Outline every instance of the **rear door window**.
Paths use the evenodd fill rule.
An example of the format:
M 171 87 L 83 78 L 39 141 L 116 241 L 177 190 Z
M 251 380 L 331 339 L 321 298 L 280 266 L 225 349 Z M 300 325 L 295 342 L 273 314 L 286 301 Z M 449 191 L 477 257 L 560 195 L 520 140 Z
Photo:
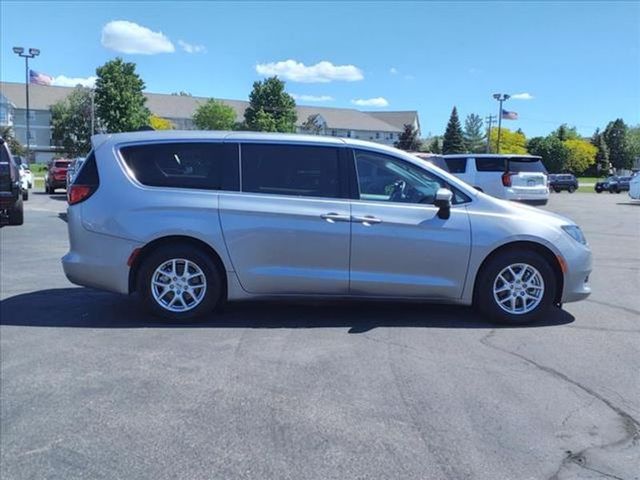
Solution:
M 465 173 L 466 171 L 467 158 L 446 158 L 445 161 L 447 166 L 447 170 L 452 174 L 461 173 Z
M 313 197 L 341 198 L 340 179 L 339 150 L 333 147 L 277 144 L 241 144 L 242 192 Z
M 120 149 L 122 158 L 136 180 L 147 186 L 213 190 L 238 190 L 239 183 L 238 148 L 236 144 L 228 144 L 209 142 L 175 142 L 169 143 L 146 144 L 126 146 Z

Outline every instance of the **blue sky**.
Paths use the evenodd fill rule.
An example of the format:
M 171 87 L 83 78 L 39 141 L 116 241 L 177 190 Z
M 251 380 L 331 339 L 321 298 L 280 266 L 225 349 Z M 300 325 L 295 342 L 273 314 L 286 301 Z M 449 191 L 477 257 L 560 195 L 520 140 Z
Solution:
M 287 91 L 302 96 L 297 103 L 382 110 L 418 109 L 424 134 L 443 132 L 453 104 L 462 117 L 470 113 L 497 114 L 497 103 L 490 97 L 495 91 L 521 95 L 530 99 L 509 100 L 504 107 L 519 114 L 520 120 L 504 122 L 506 127 L 523 129 L 527 136 L 544 135 L 563 122 L 576 126 L 584 136 L 620 116 L 629 124 L 640 124 L 640 3 L 636 2 L 539 2 L 463 2 L 443 3 L 415 2 L 260 2 L 256 3 L 174 2 L 25 2 L 3 1 L 0 5 L 0 76 L 3 81 L 24 81 L 24 64 L 10 50 L 15 45 L 40 48 L 42 54 L 32 62 L 32 68 L 65 82 L 65 78 L 87 78 L 95 74 L 95 68 L 118 55 L 135 63 L 150 92 L 169 92 L 184 90 L 200 96 L 246 100 L 253 82 L 274 71 L 287 81 Z

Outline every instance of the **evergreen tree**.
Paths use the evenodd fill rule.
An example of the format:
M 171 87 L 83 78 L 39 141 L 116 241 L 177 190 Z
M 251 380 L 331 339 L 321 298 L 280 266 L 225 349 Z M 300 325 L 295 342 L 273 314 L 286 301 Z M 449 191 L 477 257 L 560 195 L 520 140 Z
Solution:
M 443 139 L 442 150 L 442 154 L 465 153 L 465 146 L 463 134 L 456 107 L 454 106 L 449 120 L 446 129 Z
M 608 173 L 610 164 L 609 163 L 609 152 L 603 135 L 598 128 L 592 137 L 591 142 L 597 149 L 596 158 L 596 171 L 599 175 L 603 174 Z
M 145 104 L 146 98 L 143 94 L 145 84 L 136 72 L 134 63 L 125 62 L 120 58 L 116 58 L 97 68 L 96 72 L 98 77 L 96 81 L 95 92 L 95 102 L 97 115 L 108 133 L 113 133 L 129 131 L 134 131 L 148 124 L 150 113 Z
M 483 122 L 480 116 L 472 113 L 465 118 L 464 139 L 467 152 L 479 153 L 485 151 L 485 136 L 483 132 Z
M 294 100 L 285 90 L 285 83 L 275 76 L 261 81 L 254 82 L 252 91 L 249 98 L 249 105 L 245 111 L 245 122 L 248 129 L 256 131 L 291 132 L 295 132 L 295 124 L 297 117 Z
M 414 126 L 410 124 L 404 124 L 404 131 L 400 135 L 398 141 L 393 145 L 397 148 L 407 151 L 411 151 L 415 152 L 420 150 L 421 145 L 421 141 L 418 137 L 418 133 Z
M 442 150 L 440 144 L 440 138 L 436 136 L 435 135 L 429 145 L 428 150 L 431 153 L 437 154 L 441 154 Z
M 609 123 L 604 131 L 603 136 L 609 151 L 609 159 L 613 167 L 617 169 L 627 169 L 631 167 L 632 163 L 632 158 L 628 144 L 627 131 L 627 127 L 622 119 L 617 119 L 614 121 Z

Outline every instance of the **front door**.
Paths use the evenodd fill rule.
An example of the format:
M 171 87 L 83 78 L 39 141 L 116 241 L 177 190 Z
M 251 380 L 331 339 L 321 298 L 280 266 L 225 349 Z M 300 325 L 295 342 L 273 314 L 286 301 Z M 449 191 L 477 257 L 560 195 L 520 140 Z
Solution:
M 355 295 L 413 297 L 441 299 L 455 299 L 461 297 L 469 259 L 471 238 L 469 221 L 462 194 L 455 192 L 450 218 L 441 220 L 437 215 L 438 208 L 433 205 L 436 190 L 447 185 L 440 178 L 405 160 L 375 152 L 356 150 L 355 157 L 359 199 L 353 200 L 351 209 L 352 225 L 350 292 Z
M 332 294 L 343 295 L 348 293 L 350 226 L 350 205 L 340 178 L 340 149 L 335 147 L 276 144 L 246 144 L 241 145 L 241 193 L 221 193 L 219 199 L 219 212 L 225 240 L 234 269 L 243 288 L 248 292 L 258 294 Z

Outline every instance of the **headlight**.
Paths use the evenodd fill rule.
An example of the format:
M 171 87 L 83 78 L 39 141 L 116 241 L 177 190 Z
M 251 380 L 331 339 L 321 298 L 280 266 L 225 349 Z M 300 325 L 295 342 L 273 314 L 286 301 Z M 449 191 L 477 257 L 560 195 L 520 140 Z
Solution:
M 582 231 L 579 226 L 575 225 L 563 225 L 562 228 L 564 231 L 576 241 L 581 244 L 586 245 L 587 243 L 586 239 Z

